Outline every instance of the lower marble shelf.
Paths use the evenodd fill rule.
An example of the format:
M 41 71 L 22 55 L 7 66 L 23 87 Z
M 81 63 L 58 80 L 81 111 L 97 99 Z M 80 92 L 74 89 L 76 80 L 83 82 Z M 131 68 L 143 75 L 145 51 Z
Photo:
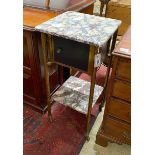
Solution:
M 89 97 L 90 89 L 90 82 L 86 81 L 76 77 L 72 76 L 70 76 L 65 82 L 52 96 L 52 100 L 60 103 L 64 105 L 68 106 L 73 109 L 84 114 L 87 114 L 88 108 Z M 102 92 L 103 91 L 103 87 L 96 85 L 95 84 L 94 93 L 93 102 L 92 107 L 95 104 L 98 98 Z

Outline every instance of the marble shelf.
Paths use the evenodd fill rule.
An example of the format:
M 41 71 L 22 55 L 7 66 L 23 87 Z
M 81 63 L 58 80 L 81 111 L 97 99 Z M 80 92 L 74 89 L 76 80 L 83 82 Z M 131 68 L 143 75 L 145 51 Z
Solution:
M 86 81 L 76 77 L 72 76 L 70 76 L 66 81 L 52 96 L 52 100 L 53 100 L 62 104 L 66 106 L 68 106 L 73 109 L 84 114 L 87 114 L 88 109 L 89 97 L 90 86 L 90 82 Z M 95 84 L 94 93 L 93 102 L 92 107 L 95 104 L 98 98 L 101 94 L 103 90 L 103 87 L 96 85 Z

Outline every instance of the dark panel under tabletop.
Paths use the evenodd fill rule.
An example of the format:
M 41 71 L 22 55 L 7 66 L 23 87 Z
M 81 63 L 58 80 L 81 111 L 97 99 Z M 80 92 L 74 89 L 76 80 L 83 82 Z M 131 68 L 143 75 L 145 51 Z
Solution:
M 55 36 L 53 36 L 54 52 L 54 61 L 76 68 L 77 68 L 84 71 L 88 71 L 88 69 L 89 57 L 90 45 L 86 44 L 71 40 L 62 38 Z

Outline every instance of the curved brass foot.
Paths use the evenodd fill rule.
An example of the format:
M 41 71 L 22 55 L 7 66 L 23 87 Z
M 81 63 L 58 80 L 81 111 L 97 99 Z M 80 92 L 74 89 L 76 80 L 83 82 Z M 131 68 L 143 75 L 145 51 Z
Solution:
M 88 136 L 86 136 L 86 140 L 89 141 L 90 139 L 90 137 Z
M 48 117 L 49 122 L 52 122 L 52 116 L 51 115 L 49 116 Z
M 89 141 L 90 140 L 89 133 L 85 133 L 87 134 L 85 136 L 87 141 Z
M 99 105 L 99 112 L 101 112 L 103 107 L 102 105 Z

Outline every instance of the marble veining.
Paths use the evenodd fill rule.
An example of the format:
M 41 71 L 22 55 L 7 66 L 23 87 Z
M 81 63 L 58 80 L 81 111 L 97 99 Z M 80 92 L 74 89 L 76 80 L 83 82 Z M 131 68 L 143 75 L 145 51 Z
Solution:
M 73 109 L 84 114 L 87 114 L 88 108 L 89 97 L 90 87 L 90 82 L 83 80 L 73 76 L 70 76 L 70 77 L 52 96 L 52 100 L 56 101 L 67 106 L 68 106 Z M 95 84 L 94 93 L 93 102 L 92 107 L 95 104 L 98 98 L 102 92 L 103 91 L 103 87 L 96 85 Z
M 68 39 L 92 45 L 99 47 L 103 47 L 104 45 L 107 41 L 114 33 L 117 29 L 121 23 L 121 21 L 119 20 L 108 18 L 101 17 L 93 15 L 86 14 L 72 11 L 68 11 L 55 17 L 35 27 L 36 30 L 41 32 L 49 34 L 54 35 Z

